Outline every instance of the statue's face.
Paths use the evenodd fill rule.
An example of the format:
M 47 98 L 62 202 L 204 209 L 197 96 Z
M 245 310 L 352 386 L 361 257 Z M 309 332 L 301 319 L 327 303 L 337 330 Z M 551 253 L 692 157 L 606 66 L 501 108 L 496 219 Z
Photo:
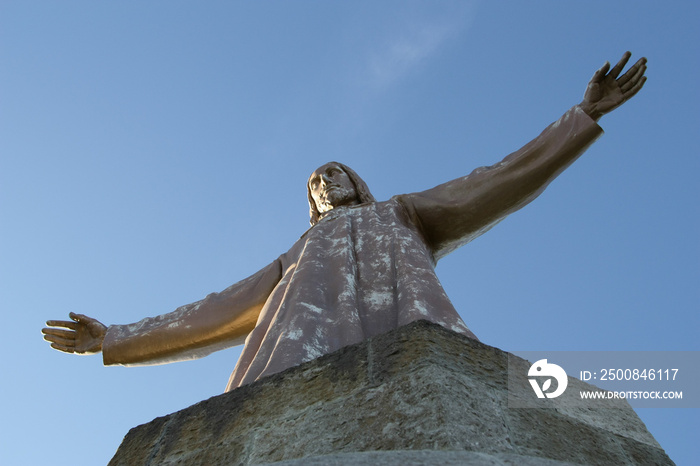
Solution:
M 359 203 L 357 192 L 354 185 L 348 175 L 341 167 L 334 163 L 329 163 L 320 167 L 312 173 L 309 179 L 308 184 L 312 197 L 316 204 L 318 211 L 322 214 L 342 205 L 354 205 Z

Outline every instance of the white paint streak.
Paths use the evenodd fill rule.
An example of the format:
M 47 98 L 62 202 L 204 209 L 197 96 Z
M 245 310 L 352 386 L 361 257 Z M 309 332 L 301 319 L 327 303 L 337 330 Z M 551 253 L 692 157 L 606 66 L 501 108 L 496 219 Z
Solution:
M 417 300 L 414 300 L 414 306 L 418 311 L 421 315 L 428 316 L 430 315 L 430 313 L 423 303 Z
M 300 329 L 295 329 L 287 332 L 287 337 L 292 340 L 297 341 L 303 336 L 303 331 Z
M 299 305 L 304 307 L 313 312 L 317 314 L 321 314 L 323 313 L 323 309 L 314 305 L 307 303 L 301 302 L 303 303 L 299 303 Z

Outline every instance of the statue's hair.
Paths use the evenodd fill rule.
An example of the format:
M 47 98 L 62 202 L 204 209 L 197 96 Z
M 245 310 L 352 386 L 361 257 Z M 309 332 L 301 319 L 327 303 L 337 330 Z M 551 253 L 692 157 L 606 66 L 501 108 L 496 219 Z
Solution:
M 328 162 L 338 166 L 346 173 L 354 186 L 357 193 L 360 204 L 376 202 L 367 185 L 359 176 L 356 172 L 349 167 L 339 162 Z M 310 210 L 310 223 L 312 227 L 320 220 L 321 216 L 318 210 L 315 202 L 312 196 L 310 187 L 307 181 L 307 193 Z

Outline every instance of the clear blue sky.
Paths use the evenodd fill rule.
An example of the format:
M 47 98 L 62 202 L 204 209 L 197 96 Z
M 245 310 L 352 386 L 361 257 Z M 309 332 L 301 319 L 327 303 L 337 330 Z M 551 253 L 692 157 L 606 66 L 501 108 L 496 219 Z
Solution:
M 101 357 L 76 357 L 52 351 L 40 336 L 45 320 L 63 318 L 71 311 L 92 315 L 107 324 L 132 322 L 192 302 L 250 275 L 288 249 L 309 225 L 304 183 L 313 169 L 330 159 L 345 162 L 365 179 L 378 199 L 425 189 L 497 161 L 528 141 L 580 99 L 590 76 L 607 60 L 616 62 L 625 50 L 649 57 L 648 83 L 635 99 L 600 121 L 606 134 L 535 202 L 438 264 L 438 274 L 461 316 L 482 341 L 505 350 L 700 350 L 699 142 L 700 8 L 695 1 L 490 2 L 486 1 L 269 1 L 24 2 L 7 0 L 0 4 L 0 300 L 4 321 L 1 397 L 4 404 L 0 440 L 0 464 L 105 465 L 129 428 L 221 393 L 240 352 L 237 347 L 198 361 L 145 368 L 102 367 Z M 677 464 L 691 464 L 700 457 L 698 409 L 644 409 L 638 413 Z

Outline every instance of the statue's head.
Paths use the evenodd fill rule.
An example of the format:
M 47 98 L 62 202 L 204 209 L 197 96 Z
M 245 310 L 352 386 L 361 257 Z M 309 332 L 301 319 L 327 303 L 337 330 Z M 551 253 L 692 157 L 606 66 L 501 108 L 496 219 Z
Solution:
M 312 226 L 316 224 L 327 213 L 334 208 L 346 205 L 355 205 L 375 201 L 366 184 L 352 169 L 338 162 L 329 162 L 316 169 L 309 178 L 307 185 L 307 191 L 310 210 L 310 222 Z

